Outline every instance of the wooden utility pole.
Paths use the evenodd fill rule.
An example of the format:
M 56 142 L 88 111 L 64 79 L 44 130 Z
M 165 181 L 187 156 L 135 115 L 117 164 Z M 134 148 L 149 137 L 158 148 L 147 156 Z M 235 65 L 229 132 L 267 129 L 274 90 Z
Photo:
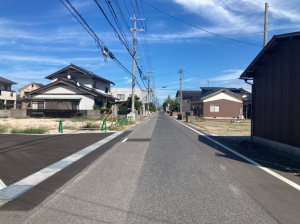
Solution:
M 180 113 L 182 113 L 182 69 L 181 67 L 180 74 L 181 74 L 180 79 Z
M 267 44 L 267 31 L 268 17 L 268 3 L 265 3 L 265 14 L 264 29 L 264 48 Z

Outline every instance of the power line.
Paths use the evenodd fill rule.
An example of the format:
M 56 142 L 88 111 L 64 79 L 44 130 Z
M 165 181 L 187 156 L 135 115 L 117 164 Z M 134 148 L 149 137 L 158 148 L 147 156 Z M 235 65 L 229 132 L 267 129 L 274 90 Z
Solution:
M 217 36 L 230 40 L 246 44 L 255 46 L 264 47 L 260 45 L 259 45 L 246 42 L 238 40 L 231 38 L 218 34 L 214 33 L 209 31 L 196 26 L 184 21 L 173 16 L 151 5 L 143 0 L 140 1 L 142 1 L 153 8 L 161 12 L 166 15 L 175 19 L 190 26 L 203 31 L 214 35 Z
M 187 67 L 185 68 L 188 68 L 194 65 L 203 59 L 207 57 L 212 53 L 221 47 L 227 42 L 225 41 L 221 43 L 221 45 L 214 49 L 206 55 L 201 58 L 194 63 Z M 251 25 L 263 15 L 265 14 L 263 13 L 253 21 L 250 23 L 245 27 L 237 33 L 236 34 L 236 35 L 243 31 L 244 30 Z
M 132 75 L 128 69 L 114 56 L 112 52 L 108 51 L 107 47 L 104 44 L 104 47 L 102 46 L 101 45 L 99 41 L 101 41 L 100 40 L 93 30 L 90 27 L 84 19 L 75 8 L 68 0 L 66 0 L 71 7 L 81 19 L 86 25 L 94 35 L 94 38 L 98 44 L 98 47 L 105 50 L 107 52 L 111 59 L 113 59 L 124 71 L 132 76 Z M 76 16 L 72 13 L 71 12 L 69 8 L 61 1 L 71 14 L 76 18 L 78 22 L 80 22 Z M 136 81 L 137 83 L 140 88 L 142 88 L 141 87 L 137 80 Z M 83 27 L 84 27 L 82 23 L 80 23 Z M 84 30 L 88 31 L 87 29 Z M 93 35 L 91 35 L 92 36 L 93 38 Z M 102 40 L 101 42 L 103 43 Z

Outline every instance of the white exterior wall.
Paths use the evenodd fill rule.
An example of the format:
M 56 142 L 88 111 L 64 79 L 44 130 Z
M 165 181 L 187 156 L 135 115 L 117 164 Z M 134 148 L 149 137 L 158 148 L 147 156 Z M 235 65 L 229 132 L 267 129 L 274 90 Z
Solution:
M 130 88 L 111 88 L 112 92 L 112 96 L 117 98 L 118 93 L 119 94 L 123 94 L 125 95 L 125 99 L 123 100 L 116 100 L 116 102 L 120 102 L 125 101 L 127 100 L 130 94 L 132 94 L 132 89 Z M 138 88 L 135 89 L 135 94 L 140 98 L 143 104 L 147 103 L 147 98 L 148 92 L 146 90 Z
M 116 102 L 120 102 L 127 101 L 127 100 L 131 93 L 132 95 L 132 89 L 130 88 L 111 88 L 112 94 L 112 96 L 117 98 L 118 93 L 119 94 L 123 94 L 125 95 L 125 99 L 123 100 L 116 100 Z M 143 113 L 145 116 L 145 103 L 147 103 L 148 92 L 145 90 L 140 88 L 136 88 L 135 91 L 136 96 L 140 97 L 140 101 L 142 102 L 143 109 Z
M 105 93 L 105 87 L 109 88 L 108 89 L 108 93 L 106 94 L 110 94 L 111 93 L 111 89 L 110 84 L 109 82 L 103 82 L 97 79 L 95 79 L 95 82 L 98 83 L 98 89 L 95 89 L 98 91 L 102 93 Z M 90 88 L 92 88 L 93 87 L 94 79 L 89 77 L 90 78 L 72 78 L 71 76 L 71 80 L 74 80 Z M 56 79 L 52 79 L 52 82 L 58 81 Z
M 228 100 L 242 103 L 243 101 L 243 100 L 233 95 L 226 92 L 222 92 L 218 94 L 203 100 L 203 102 L 207 102 L 211 101 L 220 100 L 225 99 L 223 100 Z
M 53 86 L 43 91 L 38 95 L 35 95 L 31 97 L 34 98 L 42 98 L 40 97 L 47 98 L 57 98 L 61 99 L 68 98 L 81 98 L 79 105 L 79 109 L 82 110 L 93 110 L 94 102 L 94 96 L 90 95 L 80 95 L 83 94 L 87 94 L 79 90 L 69 86 Z M 60 95 L 55 95 L 57 94 L 62 94 Z M 64 94 L 68 94 L 69 95 L 64 95 Z M 40 100 L 38 101 L 42 101 L 44 100 Z

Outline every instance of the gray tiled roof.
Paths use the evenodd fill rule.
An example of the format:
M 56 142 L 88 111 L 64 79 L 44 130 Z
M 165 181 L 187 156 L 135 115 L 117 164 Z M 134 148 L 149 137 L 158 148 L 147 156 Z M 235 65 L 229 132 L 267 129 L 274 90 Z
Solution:
M 190 90 L 192 91 L 186 90 L 182 90 L 182 97 L 185 98 L 189 98 L 196 97 L 202 94 L 202 91 L 201 90 L 197 91 Z M 180 90 L 178 90 L 176 94 L 176 96 L 177 98 L 180 94 Z
M 10 84 L 18 84 L 12 81 L 7 79 L 0 76 L 0 82 L 2 82 Z

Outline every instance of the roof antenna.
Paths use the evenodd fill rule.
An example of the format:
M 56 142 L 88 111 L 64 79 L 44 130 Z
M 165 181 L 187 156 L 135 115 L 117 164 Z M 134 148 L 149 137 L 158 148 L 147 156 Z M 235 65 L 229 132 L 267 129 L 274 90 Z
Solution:
M 209 90 L 209 80 L 207 80 L 208 84 L 208 92 Z

